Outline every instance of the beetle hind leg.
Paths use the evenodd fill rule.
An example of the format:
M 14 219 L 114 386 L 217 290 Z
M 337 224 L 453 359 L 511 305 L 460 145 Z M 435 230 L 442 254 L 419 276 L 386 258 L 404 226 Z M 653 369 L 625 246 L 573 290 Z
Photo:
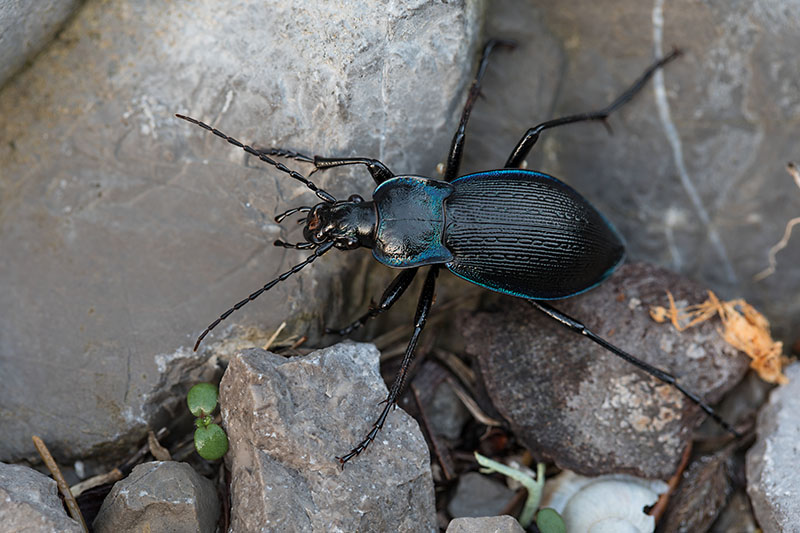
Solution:
M 674 49 L 671 53 L 650 65 L 638 79 L 615 100 L 606 107 L 598 111 L 566 116 L 544 122 L 528 130 L 516 145 L 505 164 L 505 168 L 519 168 L 537 141 L 541 132 L 547 129 L 573 123 L 589 121 L 600 121 L 608 127 L 606 120 L 609 115 L 630 101 L 636 94 L 640 92 L 656 71 L 681 55 L 679 49 Z
M 529 304 L 574 332 L 583 335 L 613 354 L 630 363 L 665 383 L 674 387 L 692 402 L 698 406 L 709 416 L 724 429 L 737 438 L 741 437 L 740 433 L 719 416 L 703 399 L 693 392 L 683 387 L 674 376 L 637 358 L 607 341 L 587 328 L 583 324 L 543 302 L 535 300 L 526 300 Z
M 342 466 L 347 462 L 365 450 L 373 441 L 384 424 L 389 412 L 396 403 L 405 383 L 419 337 L 424 327 L 433 302 L 435 290 L 435 282 L 439 267 L 435 265 L 430 268 L 422 290 L 416 312 L 414 324 L 414 331 L 406 349 L 401 365 L 387 396 L 383 410 L 364 439 L 355 446 L 350 452 L 337 458 Z

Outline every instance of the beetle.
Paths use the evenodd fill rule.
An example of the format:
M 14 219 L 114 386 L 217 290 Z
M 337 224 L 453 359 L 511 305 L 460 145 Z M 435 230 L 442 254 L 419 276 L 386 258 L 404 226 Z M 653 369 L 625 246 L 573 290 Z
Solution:
M 366 449 L 377 436 L 403 388 L 414 351 L 433 303 L 436 278 L 442 268 L 481 287 L 525 299 L 532 307 L 662 381 L 673 386 L 736 437 L 740 435 L 696 394 L 684 388 L 673 375 L 642 361 L 600 337 L 577 320 L 559 311 L 547 302 L 580 294 L 600 284 L 624 261 L 625 241 L 611 223 L 574 189 L 558 179 L 544 173 L 520 168 L 543 131 L 572 123 L 594 121 L 605 123 L 609 115 L 631 100 L 643 88 L 655 72 L 680 55 L 679 49 L 652 63 L 636 81 L 615 100 L 602 110 L 556 118 L 531 127 L 515 146 L 502 168 L 459 176 L 467 123 L 472 109 L 478 97 L 491 52 L 497 47 L 513 48 L 513 42 L 494 39 L 484 46 L 477 73 L 471 86 L 452 142 L 442 180 L 416 175 L 396 175 L 380 160 L 363 157 L 344 158 L 311 156 L 279 148 L 255 149 L 200 121 L 184 115 L 175 115 L 215 134 L 304 184 L 321 200 L 317 205 L 295 207 L 275 216 L 276 223 L 295 213 L 306 213 L 303 242 L 292 244 L 277 240 L 275 246 L 314 251 L 310 256 L 224 312 L 199 335 L 194 350 L 208 333 L 231 314 L 332 249 L 370 248 L 376 261 L 400 271 L 385 290 L 379 303 L 346 327 L 325 332 L 346 335 L 392 307 L 410 285 L 420 268 L 428 267 L 414 318 L 414 330 L 382 411 L 366 436 L 349 452 L 337 458 L 342 465 Z M 272 159 L 272 155 L 315 165 L 313 171 L 347 165 L 364 165 L 377 184 L 370 201 L 353 194 L 346 200 L 338 200 L 301 174 Z

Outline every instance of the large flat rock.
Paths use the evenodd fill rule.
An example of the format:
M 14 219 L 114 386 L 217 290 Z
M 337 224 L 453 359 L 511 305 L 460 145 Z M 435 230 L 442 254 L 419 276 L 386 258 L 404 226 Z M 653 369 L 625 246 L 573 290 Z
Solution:
M 232 304 L 305 258 L 306 253 L 272 247 L 277 236 L 294 242 L 300 237 L 293 223 L 277 226 L 272 217 L 286 208 L 318 201 L 300 184 L 198 128 L 173 117 L 176 112 L 192 114 L 246 141 L 329 155 L 377 156 L 399 172 L 432 174 L 458 118 L 458 103 L 471 74 L 477 39 L 478 6 L 474 2 L 377 4 L 315 1 L 298 6 L 286 2 L 152 3 L 90 2 L 28 70 L 9 81 L 0 95 L 0 307 L 6 310 L 0 320 L 0 373 L 4 380 L 0 411 L 4 437 L 0 443 L 0 458 L 12 459 L 32 453 L 30 433 L 40 434 L 60 457 L 115 451 L 128 445 L 175 406 L 184 372 L 169 373 L 170 361 L 195 366 L 203 362 L 186 351 L 202 328 Z M 254 326 L 255 336 L 267 337 L 283 320 L 299 317 L 285 332 L 315 333 L 322 327 L 320 317 L 345 320 L 340 314 L 369 300 L 343 299 L 343 265 L 351 265 L 347 280 L 357 284 L 365 272 L 352 270 L 369 253 L 331 254 L 217 328 L 209 342 L 230 334 L 230 325 Z M 364 170 L 318 172 L 313 178 L 337 197 L 370 193 L 375 184 Z

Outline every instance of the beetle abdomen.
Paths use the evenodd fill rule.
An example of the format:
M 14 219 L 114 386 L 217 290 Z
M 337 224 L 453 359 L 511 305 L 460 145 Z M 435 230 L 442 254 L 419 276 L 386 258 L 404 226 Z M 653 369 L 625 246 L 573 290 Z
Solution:
M 554 299 L 567 297 L 584 291 L 602 282 L 624 259 L 624 240 L 605 218 L 577 192 L 556 178 L 536 172 L 511 169 L 505 169 L 467 175 L 453 181 L 454 191 L 445 203 L 446 224 L 444 242 L 455 258 L 445 265 L 455 274 L 469 281 L 492 290 L 534 299 Z

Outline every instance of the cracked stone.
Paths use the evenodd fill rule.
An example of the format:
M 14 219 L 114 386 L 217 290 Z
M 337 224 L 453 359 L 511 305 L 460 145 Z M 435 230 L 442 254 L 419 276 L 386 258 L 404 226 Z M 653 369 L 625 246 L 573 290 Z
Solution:
M 7 81 L 50 42 L 68 17 L 74 13 L 80 3 L 78 0 L 44 0 L 34 4 L 25 2 L 3 2 L 0 6 L 0 88 Z
M 0 374 L 8 376 L 0 402 L 4 438 L 0 440 L 0 459 L 13 460 L 34 453 L 30 438 L 34 427 L 63 461 L 90 453 L 108 457 L 128 452 L 148 428 L 170 420 L 178 398 L 164 406 L 164 396 L 176 397 L 191 385 L 165 381 L 160 360 L 177 357 L 194 366 L 210 353 L 188 354 L 197 334 L 226 308 L 304 259 L 308 253 L 272 247 L 275 238 L 297 241 L 300 229 L 293 223 L 278 226 L 272 218 L 286 208 L 318 201 L 305 187 L 202 130 L 174 117 L 175 112 L 192 114 L 245 141 L 327 155 L 379 157 L 397 172 L 433 174 L 459 118 L 456 104 L 470 78 L 477 41 L 479 5 L 475 2 L 372 4 L 316 0 L 298 5 L 284 2 L 252 3 L 238 0 L 221 4 L 144 3 L 128 0 L 117 2 L 87 2 L 32 65 L 3 86 L 0 103 L 0 307 L 13 310 L 0 318 Z M 226 336 L 257 333 L 250 346 L 267 338 L 283 321 L 289 322 L 284 333 L 318 338 L 324 321 L 348 320 L 368 304 L 374 278 L 360 265 L 371 258 L 358 253 L 331 253 L 237 313 L 210 334 L 205 347 Z M 313 179 L 339 198 L 355 193 L 368 196 L 375 184 L 362 167 L 318 172 Z M 311 168 L 289 161 L 303 173 Z
M 224 424 L 230 440 L 230 450 L 226 457 L 231 473 L 231 526 L 236 531 L 273 530 L 334 531 L 436 531 L 433 484 L 426 443 L 416 422 L 399 408 L 390 412 L 383 430 L 368 448 L 341 468 L 335 456 L 345 453 L 364 437 L 379 413 L 379 403 L 388 393 L 378 371 L 379 354 L 372 344 L 341 343 L 303 357 L 286 358 L 257 349 L 242 352 L 232 359 L 220 386 L 220 401 Z
M 194 471 L 188 464 L 172 461 L 157 461 L 137 465 L 128 477 L 116 483 L 106 498 L 93 524 L 94 530 L 99 533 L 130 533 L 146 531 L 168 531 L 174 533 L 214 533 L 217 529 L 217 522 L 220 512 L 220 504 L 215 486 L 211 481 Z
M 785 373 L 790 382 L 773 390 L 766 404 L 758 415 L 756 444 L 747 452 L 747 491 L 760 527 L 767 533 L 787 531 L 797 531 L 800 523 L 800 477 L 797 466 L 800 461 L 800 450 L 798 443 L 800 424 L 797 414 L 800 410 L 800 363 L 796 362 L 787 368 Z
M 68 516 L 58 495 L 56 481 L 26 466 L 0 463 L 0 521 L 3 531 L 40 532 L 56 531 L 66 533 L 79 533 L 84 530 L 79 523 Z

